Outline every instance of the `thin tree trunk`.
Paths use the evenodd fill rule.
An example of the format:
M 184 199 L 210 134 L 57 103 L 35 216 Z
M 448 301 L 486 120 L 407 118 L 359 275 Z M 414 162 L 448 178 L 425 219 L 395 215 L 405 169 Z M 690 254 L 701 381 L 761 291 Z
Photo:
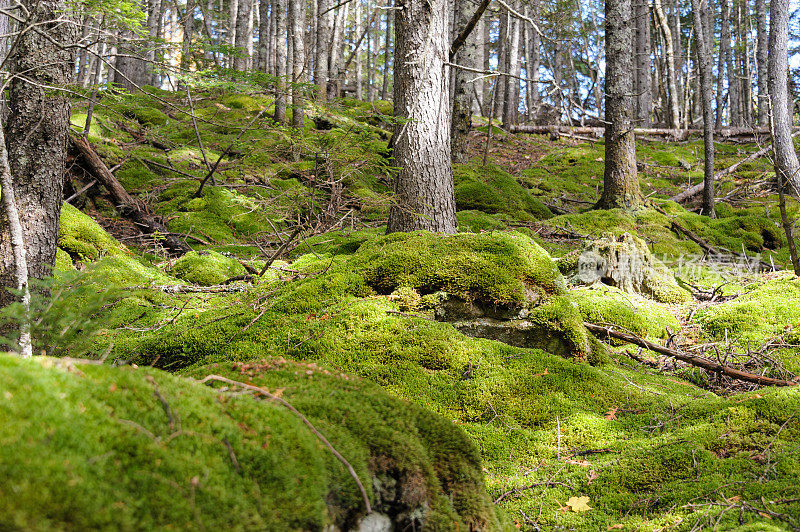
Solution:
M 357 100 L 361 100 L 363 96 L 363 89 L 362 82 L 363 72 L 360 47 L 362 42 L 360 40 L 355 43 L 354 55 L 355 65 L 355 97 Z M 355 10 L 355 35 L 360 37 L 363 31 L 362 10 L 362 3 L 357 0 Z
M 289 0 L 289 16 L 293 49 L 292 82 L 293 82 L 292 93 L 292 104 L 293 108 L 292 121 L 293 128 L 302 128 L 304 123 L 303 98 L 303 90 L 297 85 L 304 81 L 305 52 L 304 33 L 306 16 L 305 7 L 305 2 L 302 0 Z
M 667 69 L 668 89 L 670 106 L 669 115 L 671 128 L 676 129 L 680 129 L 680 114 L 675 57 L 675 51 L 673 47 L 673 38 L 670 26 L 662 6 L 661 0 L 654 0 L 654 8 L 660 29 L 664 39 L 664 47 L 666 52 L 667 62 Z
M 692 0 L 692 12 L 697 44 L 696 48 L 700 79 L 704 134 L 704 183 L 702 207 L 703 213 L 710 217 L 715 217 L 714 204 L 714 139 L 712 101 L 712 80 L 710 42 L 710 38 L 703 16 L 703 0 Z
M 394 140 L 394 155 L 398 171 L 395 180 L 396 203 L 390 210 L 387 232 L 425 230 L 454 233 L 457 229 L 450 147 L 450 119 L 447 105 L 449 90 L 449 78 L 444 68 L 449 49 L 446 12 L 447 3 L 443 0 L 406 0 L 404 8 L 396 13 L 394 93 L 395 114 L 400 120 L 395 129 Z
M 766 4 L 766 0 L 756 0 L 757 52 L 758 94 L 758 125 L 761 127 L 767 126 L 769 122 L 769 115 L 768 72 L 768 38 Z
M 392 58 L 392 44 L 391 40 L 392 30 L 393 16 L 394 10 L 390 9 L 387 13 L 387 17 L 386 30 L 384 42 L 384 67 L 381 94 L 381 100 L 387 100 L 388 95 L 390 63 Z M 387 7 L 392 7 L 393 3 L 392 0 L 387 0 Z
M 237 46 L 237 25 L 239 5 L 239 0 L 229 0 L 228 34 L 227 44 L 231 47 Z M 228 61 L 228 67 L 233 68 L 235 63 L 235 57 L 230 57 Z
M 271 17 L 269 15 L 269 10 L 270 0 L 259 0 L 259 23 L 258 27 L 259 33 L 258 60 L 258 71 L 269 73 L 269 50 L 270 28 Z
M 472 88 L 470 84 L 471 74 L 463 70 L 455 69 L 454 88 L 451 128 L 451 154 L 453 163 L 467 163 L 469 159 L 468 148 L 468 135 L 472 126 Z M 475 67 L 477 49 L 474 36 L 469 34 L 464 44 L 456 53 L 454 59 L 455 63 L 467 67 Z M 471 17 L 474 4 L 468 0 L 456 0 L 454 6 L 455 15 L 454 26 L 456 33 L 466 26 Z
M 776 174 L 780 174 L 782 181 L 787 184 L 787 190 L 794 195 L 800 195 L 800 167 L 791 136 L 791 117 L 789 110 L 788 76 L 789 72 L 788 57 L 788 44 L 789 10 L 788 0 L 770 0 L 770 21 L 768 69 L 770 104 L 772 116 L 773 138 L 773 143 L 775 155 L 775 168 Z
M 276 75 L 278 79 L 276 83 L 276 96 L 274 106 L 274 120 L 281 125 L 285 123 L 286 115 L 286 89 L 285 80 L 287 73 L 287 20 L 286 16 L 287 10 L 287 0 L 276 0 L 275 20 L 276 24 Z
M 252 0 L 238 0 L 238 6 L 236 20 L 236 24 L 235 45 L 237 49 L 237 54 L 234 60 L 233 65 L 234 70 L 243 72 L 248 70 L 250 57 L 248 50 L 252 42 L 252 36 L 248 31 L 251 26 Z
M 183 28 L 184 32 L 181 53 L 181 69 L 185 71 L 190 68 L 191 52 L 191 43 L 193 35 L 194 25 L 194 0 L 187 0 L 186 11 Z
M 504 98 L 502 120 L 504 128 L 517 123 L 519 88 L 519 80 L 510 76 L 504 76 Z M 505 71 L 518 76 L 517 70 L 519 69 L 519 41 L 520 25 L 516 17 L 511 18 L 509 14 L 508 35 L 508 39 L 509 43 L 507 51 L 506 69 Z
M 605 7 L 606 38 L 605 42 L 606 62 L 605 90 L 606 96 L 605 157 L 604 190 L 597 206 L 601 208 L 632 208 L 640 205 L 641 197 L 636 165 L 635 140 L 632 121 L 633 102 L 633 59 L 630 51 L 632 43 L 632 30 L 630 22 L 632 13 L 631 0 L 606 0 Z
M 635 24 L 636 30 L 636 65 L 637 122 L 640 127 L 649 127 L 653 124 L 651 115 L 652 103 L 651 72 L 651 50 L 649 4 L 648 0 L 635 0 L 636 4 L 635 14 L 636 18 Z
M 315 82 L 317 86 L 317 98 L 323 101 L 327 99 L 327 86 L 329 78 L 329 66 L 331 33 L 332 29 L 331 24 L 331 18 L 332 12 L 325 12 L 334 4 L 329 0 L 317 0 L 318 6 L 315 59 Z
M 729 34 L 725 32 L 729 25 L 729 11 L 728 0 L 720 0 L 721 18 L 720 47 L 720 51 L 718 55 L 717 68 L 716 97 L 716 110 L 715 129 L 721 129 L 723 122 L 725 92 L 724 87 L 727 53 L 730 47 L 730 41 Z M 728 70 L 728 78 L 730 79 L 731 72 Z

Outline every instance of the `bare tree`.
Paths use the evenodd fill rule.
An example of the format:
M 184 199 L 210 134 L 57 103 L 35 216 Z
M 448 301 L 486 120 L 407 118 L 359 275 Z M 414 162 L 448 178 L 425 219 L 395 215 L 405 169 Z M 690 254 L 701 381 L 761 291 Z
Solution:
M 704 185 L 702 207 L 704 215 L 715 217 L 714 204 L 714 128 L 712 102 L 712 84 L 713 76 L 711 67 L 710 34 L 704 15 L 704 0 L 692 0 L 692 7 L 693 23 L 697 43 L 696 50 L 700 80 L 704 135 Z

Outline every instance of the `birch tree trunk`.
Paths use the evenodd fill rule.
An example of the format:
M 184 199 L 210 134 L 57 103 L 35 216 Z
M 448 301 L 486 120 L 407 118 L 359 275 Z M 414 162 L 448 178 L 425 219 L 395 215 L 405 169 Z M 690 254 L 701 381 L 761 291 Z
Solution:
M 520 88 L 518 79 L 510 76 L 504 76 L 504 83 L 505 87 L 504 92 L 505 96 L 504 100 L 502 121 L 504 128 L 518 123 L 518 116 L 519 96 Z M 509 45 L 507 53 L 506 71 L 518 77 L 520 73 L 519 51 L 520 45 L 520 26 L 519 21 L 516 17 L 512 18 L 510 17 L 508 30 L 509 32 Z M 519 6 L 514 5 L 515 8 Z
M 703 9 L 703 0 L 692 0 L 692 8 L 693 22 L 697 45 L 696 50 L 699 70 L 704 134 L 704 185 L 702 206 L 703 214 L 711 217 L 715 217 L 714 202 L 714 136 L 712 102 L 712 82 L 713 78 L 711 62 L 710 39 L 710 33 L 704 20 Z
M 355 89 L 355 98 L 358 100 L 362 100 L 363 92 L 362 82 L 363 72 L 360 48 L 361 44 L 357 42 L 357 47 L 354 51 Z M 362 5 L 360 1 L 356 1 L 355 12 L 355 38 L 358 39 L 362 33 L 363 29 L 362 12 Z
M 789 5 L 788 0 L 771 0 L 770 7 L 769 55 L 768 66 L 769 91 L 773 128 L 773 144 L 775 155 L 775 166 L 776 174 L 780 174 L 781 181 L 788 184 L 788 191 L 795 196 L 800 195 L 800 167 L 791 136 L 791 116 L 789 112 L 788 71 L 788 47 Z
M 317 98 L 323 101 L 327 99 L 327 85 L 329 77 L 329 66 L 331 33 L 332 29 L 331 19 L 332 11 L 325 12 L 334 4 L 329 0 L 318 0 L 318 10 L 316 40 L 315 61 L 315 82 L 317 86 Z
M 23 0 L 23 6 L 29 13 L 28 25 L 37 25 L 49 38 L 44 38 L 36 32 L 28 31 L 21 34 L 11 57 L 12 72 L 25 72 L 25 78 L 17 78 L 11 83 L 9 93 L 9 115 L 5 128 L 5 143 L 8 153 L 8 160 L 25 246 L 25 257 L 30 277 L 41 279 L 51 275 L 56 255 L 69 123 L 70 100 L 62 93 L 44 88 L 65 85 L 72 81 L 74 60 L 70 46 L 77 40 L 77 27 L 69 23 L 64 14 L 66 3 L 60 0 Z M 9 212 L 5 212 L 0 219 L 0 284 L 4 287 L 17 287 L 18 283 L 10 229 Z M 6 290 L 0 290 L 0 306 L 4 306 L 14 300 Z
M 632 208 L 640 205 L 641 197 L 636 165 L 635 140 L 632 121 L 634 102 L 633 94 L 634 84 L 633 58 L 631 53 L 632 37 L 632 11 L 631 0 L 606 0 L 605 7 L 606 38 L 605 42 L 606 64 L 605 89 L 606 96 L 605 156 L 604 189 L 597 206 L 601 208 Z
M 395 26 L 394 104 L 395 115 L 400 119 L 394 130 L 394 155 L 398 171 L 394 181 L 395 203 L 390 211 L 387 232 L 426 230 L 455 233 L 457 228 L 450 146 L 450 119 L 447 105 L 449 90 L 449 77 L 444 68 L 449 48 L 445 0 L 406 0 L 396 13 Z
M 228 34 L 227 44 L 231 47 L 236 47 L 236 37 L 238 14 L 239 4 L 239 0 L 229 0 L 229 7 L 228 26 L 227 30 Z M 228 67 L 233 68 L 236 59 L 232 56 L 228 61 Z

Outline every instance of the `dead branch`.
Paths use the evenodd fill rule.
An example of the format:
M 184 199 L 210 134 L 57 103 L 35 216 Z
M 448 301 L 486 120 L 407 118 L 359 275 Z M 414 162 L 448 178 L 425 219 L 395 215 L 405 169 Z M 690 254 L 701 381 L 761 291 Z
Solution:
M 192 250 L 188 245 L 169 231 L 166 227 L 145 211 L 142 207 L 125 189 L 111 172 L 86 139 L 70 133 L 71 144 L 76 148 L 83 158 L 90 172 L 106 189 L 112 197 L 120 213 L 134 222 L 148 235 L 157 234 L 163 238 L 162 242 L 165 248 L 174 255 L 180 256 Z
M 370 514 L 372 511 L 368 495 L 363 485 L 351 464 L 338 452 L 321 432 L 315 428 L 313 424 L 299 411 L 284 399 L 272 394 L 263 388 L 217 375 L 209 375 L 198 382 L 205 383 L 212 381 L 222 382 L 253 391 L 260 394 L 269 399 L 277 402 L 288 409 L 300 419 L 346 468 L 356 483 L 361 493 L 365 505 L 366 513 Z
M 742 371 L 729 367 L 706 358 L 677 351 L 646 340 L 633 334 L 616 331 L 612 328 L 590 323 L 584 323 L 585 327 L 597 337 L 612 337 L 682 361 L 695 366 L 739 380 L 755 383 L 761 385 L 784 386 L 797 386 L 797 382 L 771 378 Z

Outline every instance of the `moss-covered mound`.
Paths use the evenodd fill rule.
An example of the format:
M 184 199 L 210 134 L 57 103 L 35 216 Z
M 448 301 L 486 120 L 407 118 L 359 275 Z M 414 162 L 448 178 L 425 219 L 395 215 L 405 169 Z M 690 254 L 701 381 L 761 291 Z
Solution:
M 790 344 L 800 340 L 800 280 L 789 272 L 781 274 L 776 278 L 744 287 L 742 295 L 724 303 L 699 311 L 696 316 L 696 320 L 706 332 L 716 339 L 730 338 L 745 346 L 758 346 L 779 335 L 786 334 Z
M 475 210 L 490 214 L 502 213 L 521 220 L 544 219 L 549 218 L 553 215 L 548 208 L 527 190 L 512 176 L 495 165 L 480 166 L 476 165 L 455 165 L 454 170 L 456 205 L 459 210 Z
M 364 504 L 355 483 L 343 467 L 296 415 L 278 404 L 226 393 L 154 370 L 79 365 L 43 358 L 24 360 L 0 354 L 0 528 L 7 530 L 167 529 L 190 530 L 203 529 L 320 530 L 330 525 L 351 529 L 364 515 Z M 479 454 L 465 434 L 451 423 L 416 406 L 393 399 L 373 384 L 310 364 L 298 364 L 278 359 L 245 365 L 214 366 L 195 372 L 198 377 L 210 372 L 252 382 L 286 398 L 307 417 L 351 463 L 368 492 L 375 511 L 385 514 L 398 528 L 497 530 L 500 525 L 483 487 Z
M 602 284 L 585 288 L 577 288 L 570 291 L 570 296 L 578 305 L 582 315 L 586 321 L 594 323 L 608 323 L 620 326 L 641 336 L 655 338 L 665 338 L 669 335 L 668 329 L 674 332 L 678 330 L 680 325 L 677 319 L 670 309 L 647 298 L 634 294 L 630 294 L 610 286 Z
M 172 274 L 185 281 L 203 286 L 209 286 L 219 284 L 236 276 L 244 275 L 247 271 L 238 261 L 228 256 L 212 251 L 204 251 L 198 252 L 192 251 L 179 258 L 172 267 Z
M 123 246 L 98 225 L 96 221 L 71 205 L 64 202 L 61 212 L 58 247 L 74 261 L 86 262 L 95 261 L 102 257 L 112 257 L 127 256 L 128 254 Z

